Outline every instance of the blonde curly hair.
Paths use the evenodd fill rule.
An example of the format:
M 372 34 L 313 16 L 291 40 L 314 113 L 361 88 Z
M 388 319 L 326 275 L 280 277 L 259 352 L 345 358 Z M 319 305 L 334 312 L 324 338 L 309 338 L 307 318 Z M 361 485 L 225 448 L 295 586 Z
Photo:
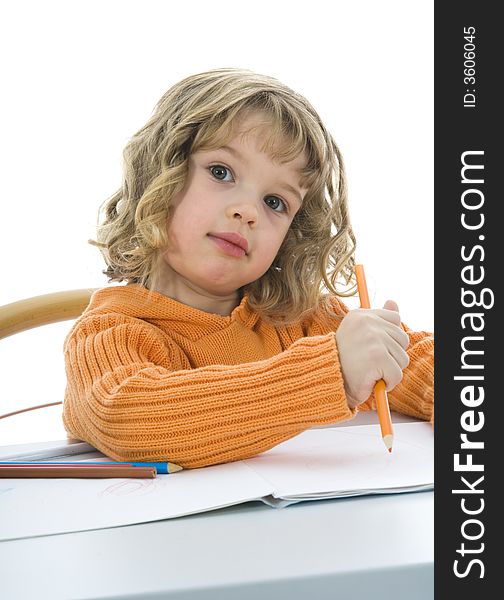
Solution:
M 100 248 L 108 267 L 104 272 L 111 282 L 127 281 L 148 287 L 160 253 L 167 248 L 167 223 L 172 198 L 184 188 L 190 155 L 198 150 L 222 147 L 232 138 L 234 123 L 250 111 L 259 111 L 267 117 L 270 124 L 264 150 L 275 160 L 289 162 L 304 153 L 306 165 L 301 174 L 301 185 L 308 190 L 273 263 L 263 277 L 241 288 L 242 293 L 247 294 L 250 307 L 272 324 L 287 325 L 308 316 L 321 307 L 332 312 L 329 294 L 346 297 L 354 294 L 353 276 L 355 241 L 348 213 L 346 177 L 340 151 L 316 112 L 306 99 L 276 79 L 243 69 L 221 68 L 187 77 L 169 89 L 158 102 L 151 118 L 129 141 L 123 152 L 123 183 L 117 192 L 107 199 L 101 208 L 104 218 L 92 243 Z M 337 290 L 342 281 L 348 286 L 346 290 Z

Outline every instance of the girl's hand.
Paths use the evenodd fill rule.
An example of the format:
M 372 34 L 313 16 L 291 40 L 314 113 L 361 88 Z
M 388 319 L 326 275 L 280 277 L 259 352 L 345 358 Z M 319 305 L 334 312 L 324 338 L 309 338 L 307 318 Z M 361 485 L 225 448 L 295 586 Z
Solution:
M 402 370 L 408 366 L 409 360 L 406 350 L 409 344 L 409 337 L 402 328 L 397 304 L 389 299 L 382 309 L 358 309 L 350 311 L 343 319 L 335 334 L 349 407 L 354 408 L 368 399 L 372 392 L 376 382 L 382 378 L 385 382 L 387 391 L 392 390 L 401 380 L 403 375 Z

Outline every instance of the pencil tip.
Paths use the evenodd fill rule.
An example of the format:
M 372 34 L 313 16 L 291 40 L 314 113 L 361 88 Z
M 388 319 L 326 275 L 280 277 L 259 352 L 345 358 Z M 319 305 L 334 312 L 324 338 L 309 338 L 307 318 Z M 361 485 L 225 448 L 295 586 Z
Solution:
M 383 437 L 383 441 L 387 450 L 389 451 L 389 454 L 392 450 L 393 440 L 393 435 L 389 434 Z
M 179 472 L 180 471 L 184 469 L 180 466 L 174 463 L 168 463 L 168 472 L 171 473 Z

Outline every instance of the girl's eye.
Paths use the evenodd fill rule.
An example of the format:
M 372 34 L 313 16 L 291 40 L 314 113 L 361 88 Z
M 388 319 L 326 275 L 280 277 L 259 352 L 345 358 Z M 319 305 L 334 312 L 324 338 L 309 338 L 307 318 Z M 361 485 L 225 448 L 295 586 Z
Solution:
M 208 167 L 213 177 L 219 180 L 224 181 L 233 181 L 232 175 L 230 170 L 226 167 L 222 165 L 216 165 Z M 226 179 L 226 174 L 230 175 L 231 179 Z
M 208 168 L 213 177 L 218 180 L 227 182 L 230 181 L 234 181 L 233 175 L 229 168 L 222 165 L 213 165 Z M 281 198 L 274 196 L 268 196 L 265 198 L 265 202 L 273 211 L 281 213 L 288 212 L 288 208 L 285 202 Z
M 267 196 L 265 199 L 266 204 L 275 211 L 278 212 L 287 212 L 287 206 L 285 202 L 281 199 L 279 197 L 273 196 Z

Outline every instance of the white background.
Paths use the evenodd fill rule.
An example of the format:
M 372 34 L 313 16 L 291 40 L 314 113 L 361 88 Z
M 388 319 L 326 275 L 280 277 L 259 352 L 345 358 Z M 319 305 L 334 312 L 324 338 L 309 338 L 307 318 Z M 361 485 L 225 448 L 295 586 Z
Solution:
M 357 240 L 357 260 L 365 265 L 372 306 L 379 307 L 388 297 L 398 301 L 403 322 L 416 329 L 433 330 L 433 6 L 431 2 L 388 0 L 351 2 L 344 0 L 221 2 L 141 0 L 21 1 L 0 8 L 0 48 L 2 59 L 0 110 L 0 143 L 2 182 L 0 253 L 1 269 L 0 304 L 54 291 L 107 285 L 101 255 L 86 241 L 94 236 L 98 207 L 121 183 L 122 151 L 129 138 L 146 122 L 160 96 L 177 81 L 196 72 L 226 66 L 246 68 L 276 77 L 308 98 L 331 131 L 344 155 L 348 177 L 351 217 Z M 65 389 L 61 345 L 71 323 L 62 323 L 0 341 L 0 414 L 34 404 L 61 400 Z M 48 409 L 0 421 L 0 443 L 51 438 L 61 433 L 58 409 Z

